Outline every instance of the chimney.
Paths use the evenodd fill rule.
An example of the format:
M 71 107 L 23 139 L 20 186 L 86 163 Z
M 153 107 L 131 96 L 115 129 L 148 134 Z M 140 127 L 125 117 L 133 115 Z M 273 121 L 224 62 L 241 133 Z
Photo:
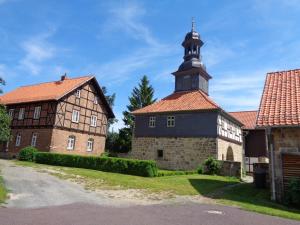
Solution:
M 61 81 L 63 81 L 67 78 L 67 74 L 65 72 L 65 74 L 61 76 Z

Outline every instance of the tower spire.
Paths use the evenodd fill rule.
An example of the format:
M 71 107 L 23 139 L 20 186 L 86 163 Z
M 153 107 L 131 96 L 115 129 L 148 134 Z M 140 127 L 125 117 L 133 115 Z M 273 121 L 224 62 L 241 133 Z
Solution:
M 193 16 L 192 18 L 192 32 L 196 31 L 195 30 L 195 21 Z

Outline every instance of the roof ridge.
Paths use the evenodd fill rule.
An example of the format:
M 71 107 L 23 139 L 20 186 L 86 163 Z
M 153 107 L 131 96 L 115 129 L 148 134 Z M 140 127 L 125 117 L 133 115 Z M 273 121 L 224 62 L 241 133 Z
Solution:
M 198 93 L 199 91 L 204 98 L 205 98 L 212 104 L 218 108 L 221 108 L 218 104 L 213 101 L 210 97 L 201 90 L 198 90 Z
M 57 82 L 61 81 L 59 80 L 55 80 L 57 81 L 52 81 L 42 82 L 34 84 L 26 85 L 19 86 L 19 87 L 15 89 L 17 89 L 21 88 L 26 87 L 36 86 L 46 84 Z M 71 78 L 66 77 L 68 78 L 65 80 L 71 80 L 80 79 L 86 77 L 92 77 L 95 75 L 85 75 L 87 76 L 83 76 Z
M 235 113 L 248 112 L 258 112 L 258 110 L 245 110 L 241 111 L 231 111 L 227 113 Z
M 300 71 L 300 68 L 295 69 L 283 70 L 271 71 L 273 72 L 267 72 L 267 75 L 270 74 L 280 73 L 285 72 L 298 71 Z

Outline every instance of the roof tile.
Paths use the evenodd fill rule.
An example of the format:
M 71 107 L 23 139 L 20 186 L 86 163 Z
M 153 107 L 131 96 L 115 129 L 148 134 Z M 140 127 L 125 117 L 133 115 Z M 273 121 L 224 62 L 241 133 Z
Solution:
M 229 112 L 230 115 L 234 117 L 238 120 L 243 124 L 244 124 L 243 129 L 255 129 L 256 124 L 256 120 L 257 114 L 258 111 L 239 111 L 237 112 Z

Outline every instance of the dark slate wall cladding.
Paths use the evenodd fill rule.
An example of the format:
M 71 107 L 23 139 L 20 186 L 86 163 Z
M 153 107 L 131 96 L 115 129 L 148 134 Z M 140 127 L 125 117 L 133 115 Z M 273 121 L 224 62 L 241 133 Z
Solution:
M 135 117 L 135 136 L 138 137 L 174 137 L 217 137 L 217 112 L 198 112 L 196 113 L 178 113 L 158 114 L 140 115 Z M 167 116 L 175 116 L 175 127 L 167 127 Z M 156 124 L 155 128 L 149 128 L 149 116 L 156 116 Z

